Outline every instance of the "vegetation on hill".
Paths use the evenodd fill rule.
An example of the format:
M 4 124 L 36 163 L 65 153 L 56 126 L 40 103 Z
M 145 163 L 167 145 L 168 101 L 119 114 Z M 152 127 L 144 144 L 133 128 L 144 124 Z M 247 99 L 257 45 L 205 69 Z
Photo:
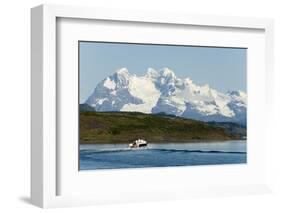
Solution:
M 92 112 L 96 111 L 95 108 L 85 103 L 84 104 L 80 104 L 79 107 L 79 111 L 82 112 Z
M 158 114 L 155 115 L 151 114 L 146 114 L 135 112 L 96 112 L 80 111 L 80 117 L 79 121 L 80 131 L 80 143 L 128 143 L 138 138 L 143 138 L 150 142 L 183 142 L 205 140 L 231 140 L 240 139 L 241 135 L 231 133 L 221 126 L 194 120 L 177 117 Z
M 210 125 L 218 127 L 224 128 L 227 133 L 236 137 L 239 136 L 241 138 L 246 138 L 247 134 L 247 131 L 246 126 L 239 124 L 231 122 L 208 122 Z

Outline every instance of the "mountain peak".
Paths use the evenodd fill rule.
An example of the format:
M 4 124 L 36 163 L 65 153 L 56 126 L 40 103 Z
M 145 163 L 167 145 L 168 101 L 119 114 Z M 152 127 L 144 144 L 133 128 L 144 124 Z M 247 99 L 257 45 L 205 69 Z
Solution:
M 228 91 L 227 94 L 229 94 L 231 96 L 245 97 L 246 95 L 247 94 L 240 90 L 231 90 L 233 91 Z
M 124 68 L 118 69 L 115 73 L 118 75 L 127 75 L 125 76 L 129 75 L 129 72 L 127 68 L 126 67 L 122 67 Z
M 190 84 L 194 83 L 193 82 L 190 78 L 186 78 L 184 79 L 185 83 Z
M 145 76 L 139 76 L 135 74 L 130 74 L 127 68 L 125 67 L 115 71 L 115 73 L 105 79 L 97 85 L 93 94 L 88 98 L 87 103 L 92 106 L 98 111 L 134 111 L 146 113 L 160 113 L 162 112 L 188 118 L 206 121 L 226 121 L 246 123 L 247 98 L 247 94 L 241 91 L 229 91 L 226 93 L 222 93 L 212 88 L 208 85 L 198 85 L 189 78 L 177 78 L 174 72 L 170 69 L 166 67 L 159 70 L 148 68 Z
M 161 75 L 166 77 L 167 76 L 171 77 L 175 77 L 175 73 L 170 69 L 166 67 L 165 67 L 161 69 L 160 68 L 160 73 Z
M 147 69 L 147 74 L 159 74 L 159 72 L 155 69 L 150 67 L 150 68 Z
M 114 82 L 116 84 L 117 88 L 124 87 L 122 86 L 127 86 L 129 82 L 130 76 L 130 74 L 127 68 L 122 68 L 118 70 L 111 76 L 110 75 L 110 80 Z

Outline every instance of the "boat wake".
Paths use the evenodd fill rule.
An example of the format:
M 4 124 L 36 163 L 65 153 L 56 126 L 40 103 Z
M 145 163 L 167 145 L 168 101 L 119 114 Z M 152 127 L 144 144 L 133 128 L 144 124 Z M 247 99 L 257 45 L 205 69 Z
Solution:
M 209 150 L 202 150 L 184 149 L 174 149 L 156 148 L 152 148 L 146 147 L 144 148 L 139 148 L 135 149 L 129 148 L 123 148 L 105 149 L 98 149 L 100 150 L 94 149 L 84 149 L 80 150 L 80 153 L 83 154 L 87 154 L 98 153 L 102 154 L 111 153 L 116 153 L 121 152 L 119 153 L 128 152 L 171 152 L 175 153 L 177 152 L 196 153 L 201 153 L 212 154 L 210 153 L 219 154 L 247 154 L 246 152 L 232 151 L 227 151 Z

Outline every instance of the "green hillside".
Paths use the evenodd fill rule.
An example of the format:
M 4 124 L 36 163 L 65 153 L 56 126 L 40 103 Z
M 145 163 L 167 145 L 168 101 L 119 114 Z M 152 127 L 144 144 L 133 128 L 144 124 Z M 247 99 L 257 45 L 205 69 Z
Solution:
M 127 143 L 139 138 L 143 138 L 150 142 L 183 142 L 205 140 L 227 140 L 240 139 L 239 135 L 230 134 L 226 129 L 218 126 L 198 121 L 171 116 L 146 114 L 134 112 L 80 112 L 80 143 Z

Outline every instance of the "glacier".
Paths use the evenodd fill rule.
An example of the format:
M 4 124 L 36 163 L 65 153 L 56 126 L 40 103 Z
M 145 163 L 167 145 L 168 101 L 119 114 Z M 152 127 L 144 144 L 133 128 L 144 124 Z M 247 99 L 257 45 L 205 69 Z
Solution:
M 247 113 L 247 94 L 242 91 L 229 91 L 225 93 L 220 92 L 212 88 L 208 85 L 199 85 L 195 83 L 189 78 L 182 79 L 177 77 L 171 69 L 167 68 L 156 70 L 152 68 L 148 68 L 146 74 L 142 76 L 138 76 L 130 73 L 127 68 L 122 68 L 98 83 L 94 90 L 85 103 L 93 107 L 98 111 L 131 111 L 156 114 L 161 113 L 204 121 L 229 122 L 233 122 L 246 125 Z

